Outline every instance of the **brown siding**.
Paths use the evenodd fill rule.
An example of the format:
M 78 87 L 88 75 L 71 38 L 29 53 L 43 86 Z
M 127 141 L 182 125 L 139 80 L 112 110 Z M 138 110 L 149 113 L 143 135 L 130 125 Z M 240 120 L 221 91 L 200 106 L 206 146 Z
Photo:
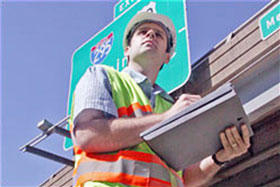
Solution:
M 49 186 L 56 187 L 63 187 L 72 186 L 72 178 L 73 168 L 69 166 L 65 166 L 55 174 L 52 176 L 50 178 L 40 185 L 38 186 L 47 187 L 51 187 Z

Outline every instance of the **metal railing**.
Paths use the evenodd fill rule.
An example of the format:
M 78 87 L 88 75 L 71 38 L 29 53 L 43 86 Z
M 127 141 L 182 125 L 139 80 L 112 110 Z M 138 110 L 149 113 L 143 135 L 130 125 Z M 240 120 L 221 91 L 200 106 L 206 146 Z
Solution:
M 28 152 L 45 158 L 64 164 L 74 167 L 74 161 L 55 154 L 49 152 L 35 147 L 38 144 L 44 140 L 52 134 L 55 133 L 65 137 L 71 138 L 71 135 L 69 131 L 62 127 L 64 127 L 68 122 L 68 118 L 69 120 L 70 116 L 68 116 L 63 119 L 54 125 L 45 119 L 38 123 L 37 127 L 44 132 L 40 134 L 18 149 L 23 152 Z

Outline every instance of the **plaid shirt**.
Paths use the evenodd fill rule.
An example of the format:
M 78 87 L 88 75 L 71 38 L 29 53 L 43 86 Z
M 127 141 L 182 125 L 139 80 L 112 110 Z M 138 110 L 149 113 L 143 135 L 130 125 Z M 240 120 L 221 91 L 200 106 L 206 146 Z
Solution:
M 87 70 L 76 86 L 75 94 L 74 113 L 74 124 L 82 112 L 86 109 L 92 109 L 101 110 L 106 118 L 118 117 L 117 109 L 112 98 L 112 93 L 110 84 L 108 76 L 105 69 L 99 65 L 95 65 L 87 69 Z M 152 85 L 151 81 L 144 75 L 126 66 L 122 72 L 127 73 L 141 88 L 145 94 L 149 99 L 153 108 L 155 104 L 155 97 L 158 93 L 165 99 L 173 103 L 174 102 L 173 98 L 166 93 L 161 87 L 156 84 Z

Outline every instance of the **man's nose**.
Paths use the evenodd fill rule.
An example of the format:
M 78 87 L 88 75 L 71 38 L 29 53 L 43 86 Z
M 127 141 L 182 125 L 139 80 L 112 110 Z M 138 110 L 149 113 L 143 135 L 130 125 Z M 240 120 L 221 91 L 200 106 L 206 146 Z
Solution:
M 146 32 L 146 37 L 153 38 L 155 37 L 155 31 L 153 29 L 149 29 L 151 30 L 148 30 L 147 34 Z

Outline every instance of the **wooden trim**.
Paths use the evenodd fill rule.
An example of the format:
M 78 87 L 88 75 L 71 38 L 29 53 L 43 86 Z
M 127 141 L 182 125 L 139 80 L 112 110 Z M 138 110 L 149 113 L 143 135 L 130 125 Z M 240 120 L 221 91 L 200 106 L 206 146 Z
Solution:
M 279 37 L 280 31 L 275 33 L 273 33 L 275 34 L 264 42 L 260 42 L 248 51 L 244 55 L 240 56 L 233 62 L 232 62 L 227 66 L 223 68 L 224 69 L 217 74 L 216 74 L 211 77 L 210 76 L 208 72 L 196 72 L 197 74 L 197 80 L 195 80 L 195 84 L 199 84 L 193 89 L 195 90 L 199 88 L 201 89 L 201 93 L 206 94 L 204 93 L 208 93 L 219 86 L 220 85 L 224 83 L 242 69 L 255 61 L 259 58 L 260 58 L 266 53 L 274 47 L 280 44 L 280 40 Z M 205 81 L 201 82 L 203 80 L 199 79 L 199 77 L 201 78 L 203 74 L 208 75 L 209 78 Z M 213 67 L 210 66 L 210 70 L 207 71 L 212 72 L 214 72 Z M 230 59 L 223 59 L 223 61 L 230 61 Z
M 279 187 L 280 185 L 280 178 L 277 179 L 272 181 L 268 183 L 263 185 L 262 187 Z
M 66 175 L 70 173 L 71 175 L 70 179 L 72 180 L 72 177 L 73 167 L 67 166 L 62 167 L 59 171 L 58 171 L 54 174 L 47 180 L 38 186 L 51 186 L 55 184 L 55 186 L 57 186 L 56 183 L 58 181 L 65 178 Z

